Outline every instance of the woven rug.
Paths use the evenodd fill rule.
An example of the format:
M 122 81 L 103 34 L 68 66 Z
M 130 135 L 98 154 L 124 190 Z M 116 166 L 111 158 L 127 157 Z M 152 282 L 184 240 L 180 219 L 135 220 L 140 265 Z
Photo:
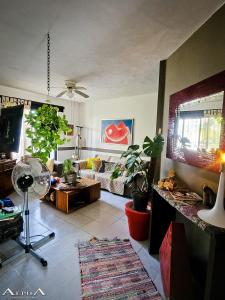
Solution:
M 162 299 L 156 289 L 151 279 L 144 268 L 138 256 L 134 250 L 129 240 L 97 240 L 95 239 L 89 242 L 79 243 L 78 247 L 79 251 L 82 293 L 82 299 L 85 300 L 104 299 L 123 300 L 127 299 L 132 300 L 143 299 L 160 300 Z

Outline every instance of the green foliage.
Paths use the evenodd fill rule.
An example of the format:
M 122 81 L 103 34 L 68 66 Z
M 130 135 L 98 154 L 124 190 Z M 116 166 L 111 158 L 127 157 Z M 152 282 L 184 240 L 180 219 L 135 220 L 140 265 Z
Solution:
M 126 158 L 125 166 L 126 174 L 127 178 L 126 183 L 132 185 L 134 190 L 142 191 L 142 192 L 146 191 L 150 192 L 151 185 L 154 177 L 154 173 L 156 160 L 160 156 L 163 149 L 164 141 L 163 137 L 159 134 L 154 137 L 153 140 L 146 136 L 143 143 L 142 148 L 138 145 L 133 145 L 129 146 L 127 150 L 121 155 L 121 158 Z M 115 179 L 122 175 L 122 173 L 119 168 L 119 166 L 116 166 L 110 178 Z M 138 181 L 139 176 L 143 179 L 140 187 Z M 142 155 L 144 155 L 150 158 L 149 160 L 144 160 Z
M 58 108 L 50 105 L 45 104 L 34 112 L 30 112 L 26 117 L 26 121 L 30 127 L 26 131 L 26 135 L 31 141 L 31 145 L 26 150 L 34 157 L 40 158 L 43 163 L 46 163 L 48 159 L 51 152 L 57 149 L 57 145 L 62 145 L 67 139 L 62 137 L 62 135 L 67 133 L 72 130 L 68 127 L 68 122 L 64 115 L 59 117 L 58 112 Z
M 65 159 L 63 165 L 63 175 L 67 175 L 75 173 L 75 170 L 72 164 L 72 160 L 70 159 Z
M 121 176 L 122 176 L 123 172 L 123 169 L 122 171 L 119 165 L 117 165 L 114 169 L 112 174 L 111 177 L 113 179 L 115 179 Z
M 143 150 L 146 155 L 147 156 L 152 158 L 156 158 L 160 156 L 163 149 L 164 141 L 163 137 L 159 134 L 154 137 L 152 141 L 148 136 L 145 137 L 143 145 Z

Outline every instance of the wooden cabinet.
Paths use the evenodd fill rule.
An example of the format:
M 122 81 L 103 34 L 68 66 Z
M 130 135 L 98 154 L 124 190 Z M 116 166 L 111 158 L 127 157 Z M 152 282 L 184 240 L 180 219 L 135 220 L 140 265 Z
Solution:
M 197 211 L 203 208 L 202 203 L 191 201 L 175 201 L 171 196 L 170 192 L 162 191 L 156 186 L 154 186 L 151 205 L 151 218 L 150 233 L 149 254 L 158 254 L 160 246 L 162 242 L 171 221 L 182 221 L 188 234 L 188 242 L 193 242 L 188 244 L 189 252 L 192 268 L 193 282 L 195 286 L 196 299 L 209 300 L 218 300 L 225 299 L 225 289 L 224 285 L 225 281 L 225 257 L 224 253 L 225 245 L 225 229 L 220 228 L 206 223 L 197 216 Z M 194 233 L 198 235 L 193 236 Z
M 11 174 L 14 167 L 16 163 L 16 160 L 7 159 L 4 159 L 0 160 L 0 197 L 4 197 L 9 195 L 9 194 L 13 192 L 13 187 L 11 179 Z

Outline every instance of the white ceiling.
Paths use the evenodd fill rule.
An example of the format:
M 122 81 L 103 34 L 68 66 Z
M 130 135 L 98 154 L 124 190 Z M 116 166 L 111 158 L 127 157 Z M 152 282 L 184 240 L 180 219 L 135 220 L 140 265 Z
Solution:
M 165 59 L 173 52 L 223 4 L 225 0 L 107 0 L 22 0 L 16 1 L 0 0 L 0 84 L 24 89 L 41 93 L 46 93 L 46 33 L 50 29 L 51 37 L 51 86 L 63 86 L 64 80 L 71 79 L 78 81 L 79 85 L 86 86 L 91 99 L 103 99 L 149 93 L 157 91 L 159 61 Z M 56 95 L 61 89 L 51 89 L 51 94 Z

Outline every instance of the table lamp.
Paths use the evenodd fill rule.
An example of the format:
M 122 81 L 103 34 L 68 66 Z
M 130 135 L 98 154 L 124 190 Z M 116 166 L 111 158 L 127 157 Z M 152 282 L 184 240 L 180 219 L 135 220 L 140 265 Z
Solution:
M 198 211 L 197 215 L 204 221 L 215 226 L 222 227 L 220 228 L 225 228 L 225 220 L 224 199 L 225 179 L 225 153 L 221 155 L 221 166 L 219 183 L 216 200 L 214 207 L 211 209 L 206 209 Z

